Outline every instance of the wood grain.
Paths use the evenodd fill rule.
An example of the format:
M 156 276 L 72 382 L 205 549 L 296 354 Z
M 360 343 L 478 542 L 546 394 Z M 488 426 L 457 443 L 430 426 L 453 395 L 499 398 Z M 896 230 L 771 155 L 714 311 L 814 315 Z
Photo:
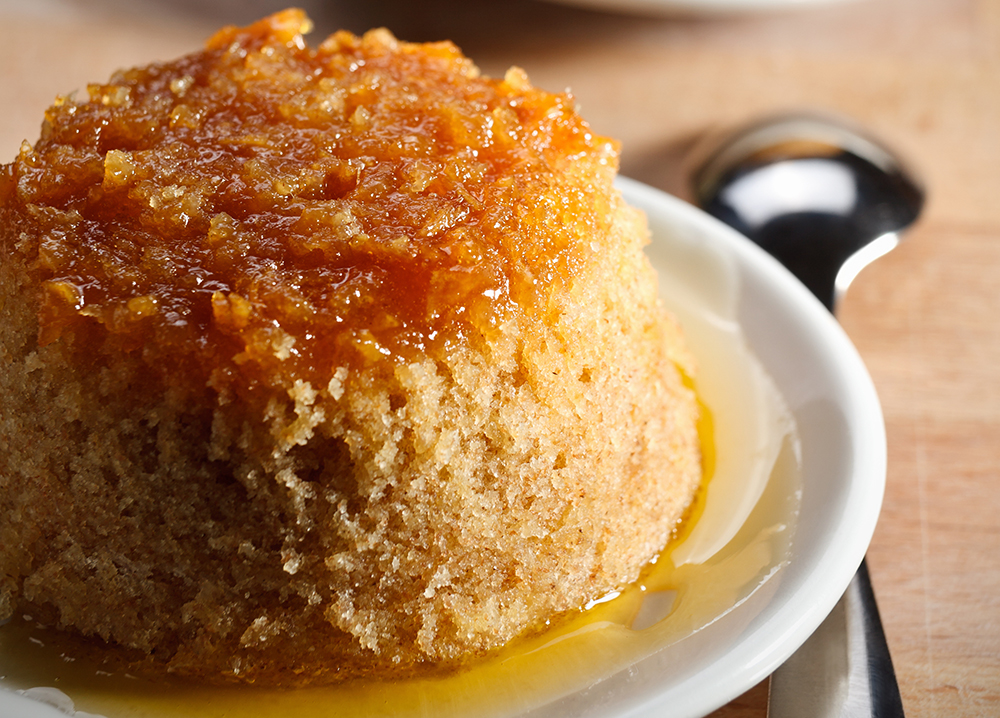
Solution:
M 316 0 L 306 4 L 324 33 L 342 25 L 356 31 L 383 24 L 407 40 L 452 38 L 490 74 L 521 64 L 536 83 L 554 90 L 569 87 L 596 130 L 623 140 L 623 173 L 683 195 L 688 154 L 706 132 L 777 110 L 805 107 L 842 113 L 866 125 L 903 153 L 925 179 L 931 198 L 924 218 L 899 249 L 862 273 L 841 307 L 840 318 L 870 368 L 884 406 L 889 440 L 889 475 L 882 517 L 869 553 L 870 567 L 900 680 L 909 717 L 1000 715 L 1000 293 L 1000 4 L 997 0 L 867 0 L 779 14 L 713 18 L 635 18 L 522 0 L 501 3 L 484 0 L 374 1 L 365 4 Z M 23 139 L 35 139 L 42 112 L 55 95 L 104 77 L 117 67 L 169 57 L 196 47 L 224 18 L 241 23 L 280 3 L 210 1 L 44 0 L 28 7 L 12 0 L 0 0 L 0 157 L 11 158 Z M 713 714 L 717 718 L 752 718 L 766 714 L 766 682 Z

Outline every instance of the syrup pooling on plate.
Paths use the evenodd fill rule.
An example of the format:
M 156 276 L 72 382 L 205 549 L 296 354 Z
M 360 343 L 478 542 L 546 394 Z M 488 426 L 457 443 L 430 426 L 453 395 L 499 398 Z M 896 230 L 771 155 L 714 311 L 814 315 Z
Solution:
M 711 411 L 715 470 L 703 491 L 704 506 L 697 510 L 682 535 L 635 584 L 583 611 L 564 617 L 545 632 L 510 646 L 489 660 L 445 678 L 381 683 L 356 682 L 338 687 L 283 692 L 253 689 L 220 689 L 147 683 L 120 675 L 102 675 L 108 666 L 79 659 L 68 663 L 52 645 L 39 646 L 50 637 L 28 625 L 8 625 L 0 633 L 0 674 L 9 689 L 45 685 L 61 687 L 76 703 L 77 708 L 115 718 L 142 715 L 195 718 L 220 716 L 226 712 L 270 718 L 292 713 L 309 716 L 356 714 L 395 716 L 510 716 L 582 689 L 656 651 L 674 650 L 683 656 L 684 640 L 753 596 L 765 595 L 780 581 L 798 506 L 799 472 L 798 449 L 790 416 L 772 383 L 747 349 L 734 318 L 726 259 L 708 249 L 677 242 L 665 229 L 654 226 L 653 261 L 658 270 L 666 304 L 681 320 L 699 364 L 698 393 Z

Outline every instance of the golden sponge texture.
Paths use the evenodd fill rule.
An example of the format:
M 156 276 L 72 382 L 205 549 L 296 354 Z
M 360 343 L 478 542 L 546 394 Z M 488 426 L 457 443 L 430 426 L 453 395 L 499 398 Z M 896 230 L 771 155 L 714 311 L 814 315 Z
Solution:
M 574 110 L 572 97 L 539 91 L 515 68 L 501 80 L 487 79 L 452 44 L 407 45 L 381 29 L 360 37 L 338 32 L 312 50 L 301 38 L 309 23 L 299 11 L 285 11 L 245 28 L 224 28 L 199 52 L 167 63 L 127 70 L 48 110 L 39 140 L 0 172 L 0 619 L 23 613 L 130 650 L 140 663 L 205 680 L 290 685 L 406 675 L 461 665 L 632 580 L 662 550 L 698 489 L 700 474 L 696 402 L 681 373 L 691 366 L 678 329 L 658 303 L 655 273 L 644 257 L 645 222 L 614 190 L 618 146 L 593 132 Z

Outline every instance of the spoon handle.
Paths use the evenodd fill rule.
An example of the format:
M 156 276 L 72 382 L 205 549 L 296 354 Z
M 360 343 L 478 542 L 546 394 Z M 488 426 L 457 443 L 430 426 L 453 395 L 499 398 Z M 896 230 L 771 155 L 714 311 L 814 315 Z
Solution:
M 808 641 L 771 676 L 767 718 L 902 718 L 904 713 L 900 694 L 866 565 L 864 560 L 841 600 Z

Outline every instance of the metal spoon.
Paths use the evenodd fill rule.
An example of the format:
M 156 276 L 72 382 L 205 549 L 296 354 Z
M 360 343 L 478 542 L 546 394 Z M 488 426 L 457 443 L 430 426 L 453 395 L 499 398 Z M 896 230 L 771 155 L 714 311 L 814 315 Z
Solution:
M 856 130 L 820 116 L 790 115 L 761 121 L 737 131 L 719 144 L 692 177 L 696 203 L 763 247 L 794 273 L 831 310 L 862 267 L 896 247 L 900 233 L 914 222 L 922 209 L 925 194 L 920 186 L 892 154 Z
M 892 154 L 858 131 L 838 121 L 811 115 L 789 115 L 760 121 L 733 133 L 714 147 L 691 178 L 696 204 L 753 240 L 783 263 L 831 310 L 863 267 L 897 246 L 901 233 L 917 219 L 925 200 L 921 186 Z M 771 677 L 768 718 L 838 718 L 859 717 L 892 718 L 904 716 L 901 697 L 866 565 L 864 560 L 844 596 L 813 636 Z

